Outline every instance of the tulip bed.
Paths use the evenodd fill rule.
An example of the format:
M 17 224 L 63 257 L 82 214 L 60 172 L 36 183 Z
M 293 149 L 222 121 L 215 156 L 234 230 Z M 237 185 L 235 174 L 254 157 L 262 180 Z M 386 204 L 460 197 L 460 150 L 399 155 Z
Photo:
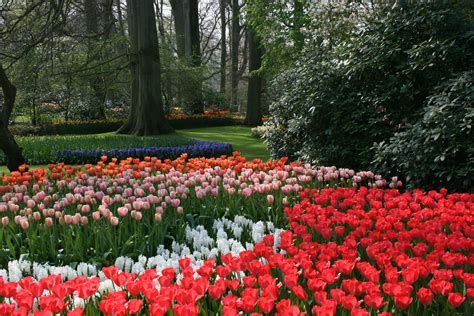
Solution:
M 259 160 L 249 161 L 235 153 L 232 157 L 210 158 L 189 158 L 186 154 L 172 161 L 153 158 L 116 160 L 105 157 L 98 164 L 73 167 L 62 164 L 50 165 L 48 169 L 14 173 L 3 178 L 0 187 L 0 227 L 0 315 L 53 315 L 96 315 L 102 313 L 108 315 L 243 315 L 471 315 L 474 310 L 474 194 L 447 194 L 446 190 L 401 192 L 397 188 L 402 184 L 395 178 L 389 183 L 371 172 L 310 166 L 284 160 L 263 162 Z

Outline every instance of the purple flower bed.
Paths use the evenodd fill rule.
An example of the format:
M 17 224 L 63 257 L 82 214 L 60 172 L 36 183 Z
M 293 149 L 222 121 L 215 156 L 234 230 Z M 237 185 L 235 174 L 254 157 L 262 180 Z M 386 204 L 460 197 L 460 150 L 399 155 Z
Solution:
M 115 157 L 121 159 L 125 159 L 129 157 L 142 159 L 147 156 L 152 157 L 156 157 L 162 160 L 167 159 L 175 159 L 184 153 L 188 153 L 188 158 L 200 157 L 204 157 L 208 158 L 213 157 L 218 157 L 222 155 L 228 155 L 232 153 L 232 145 L 223 143 L 203 141 L 194 141 L 191 145 L 172 147 L 155 147 L 133 148 L 102 150 L 83 150 L 79 149 L 75 150 L 64 150 L 56 152 L 56 157 L 58 162 L 63 162 L 69 164 L 95 163 L 103 156 Z

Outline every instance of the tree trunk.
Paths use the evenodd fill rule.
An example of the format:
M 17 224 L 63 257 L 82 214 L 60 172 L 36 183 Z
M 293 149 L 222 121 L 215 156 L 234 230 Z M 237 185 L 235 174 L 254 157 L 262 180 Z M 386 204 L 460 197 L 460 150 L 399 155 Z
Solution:
M 99 38 L 98 7 L 97 0 L 84 0 L 84 7 L 86 26 L 86 31 L 88 38 L 88 50 L 87 52 L 89 61 L 92 59 L 97 59 L 95 51 Z M 105 119 L 105 98 L 106 98 L 103 87 L 104 83 L 102 76 L 94 75 L 90 83 L 90 86 L 94 94 L 95 98 L 94 102 L 98 103 L 90 105 L 89 112 L 89 118 L 94 119 Z
M 169 113 L 172 105 L 171 103 L 172 85 L 170 71 L 165 69 L 165 71 L 163 74 L 163 67 L 161 70 L 163 75 L 164 81 L 162 84 L 162 90 L 164 103 L 163 105 L 165 113 Z M 164 6 L 163 0 L 156 0 L 155 5 L 158 22 L 158 28 L 160 37 L 160 41 L 163 46 L 166 42 L 166 36 L 164 19 L 163 12 L 163 4 Z
M 254 72 L 261 68 L 262 50 L 260 46 L 259 42 L 253 30 L 249 29 L 249 75 L 248 88 L 247 111 L 245 120 L 245 124 L 249 126 L 258 126 L 262 124 L 261 115 L 262 80 L 261 75 Z
M 25 163 L 25 160 L 22 154 L 22 150 L 18 145 L 8 128 L 9 122 L 15 101 L 17 89 L 9 80 L 1 64 L 0 65 L 0 86 L 3 92 L 3 106 L 0 113 L 0 148 L 4 153 L 7 159 L 6 163 L 9 170 L 12 171 L 17 171 L 21 165 Z
M 101 11 L 102 27 L 102 31 L 105 37 L 107 38 L 111 34 L 113 34 L 117 32 L 115 23 L 115 19 L 113 13 L 113 0 L 101 0 Z
M 227 0 L 220 0 L 220 9 L 221 31 L 221 48 L 220 71 L 220 92 L 223 96 L 225 94 L 226 86 L 226 66 L 227 54 L 226 31 L 227 30 L 226 23 L 227 23 L 226 18 L 226 6 Z
M 238 0 L 232 0 L 232 12 L 231 45 L 231 65 L 232 69 L 231 80 L 231 103 L 233 106 L 237 106 L 238 102 L 237 98 L 239 81 L 238 66 L 240 38 L 240 8 Z
M 153 0 L 128 0 L 127 3 L 129 23 L 130 49 L 131 54 L 130 59 L 132 82 L 132 99 L 131 110 L 128 121 L 118 132 L 136 135 L 153 135 L 172 132 L 172 128 L 167 121 L 164 115 L 161 89 L 159 48 Z
M 185 32 L 185 22 L 184 5 L 183 0 L 169 0 L 172 8 L 172 12 L 174 20 L 175 31 L 177 50 L 178 57 L 181 59 L 184 59 L 186 55 L 186 51 L 185 49 L 186 45 Z
M 189 21 L 190 29 L 189 36 L 190 34 L 191 54 L 191 67 L 201 67 L 201 57 L 199 17 L 199 13 L 198 0 L 190 0 L 189 5 Z M 195 85 L 193 93 L 193 97 L 191 101 L 191 109 L 193 114 L 200 114 L 204 113 L 204 107 L 202 93 L 202 82 L 199 78 Z
M 123 36 L 125 36 L 125 29 L 124 24 L 122 11 L 121 4 L 121 0 L 115 0 L 115 4 L 117 11 L 117 16 L 119 25 L 120 33 Z

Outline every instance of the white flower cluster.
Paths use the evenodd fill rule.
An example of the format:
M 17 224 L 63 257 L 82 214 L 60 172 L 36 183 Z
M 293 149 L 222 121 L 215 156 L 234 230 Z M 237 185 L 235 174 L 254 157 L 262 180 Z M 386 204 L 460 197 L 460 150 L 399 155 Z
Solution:
M 275 234 L 275 252 L 279 241 L 279 236 L 282 231 L 281 229 L 275 229 L 274 224 L 270 222 L 255 222 L 242 216 L 235 216 L 234 221 L 224 218 L 215 220 L 210 233 L 202 225 L 194 228 L 186 226 L 186 243 L 181 244 L 173 242 L 171 250 L 165 249 L 162 244 L 158 247 L 156 256 L 148 258 L 144 256 L 139 256 L 137 261 L 123 256 L 116 258 L 115 265 L 122 271 L 140 274 L 147 269 L 155 269 L 159 272 L 167 267 L 178 268 L 180 258 L 190 257 L 194 269 L 199 268 L 206 259 L 215 258 L 228 253 L 237 256 L 240 252 L 253 249 L 253 245 L 261 241 L 266 234 Z M 64 280 L 70 280 L 80 276 L 98 276 L 103 280 L 107 279 L 93 264 L 79 263 L 76 267 L 66 266 L 57 267 L 47 264 L 32 262 L 20 258 L 20 260 L 15 260 L 8 263 L 8 269 L 0 269 L 0 275 L 5 280 L 16 282 L 26 276 L 31 275 L 34 279 L 39 280 L 51 274 L 61 274 Z M 102 286 L 110 287 L 105 282 Z

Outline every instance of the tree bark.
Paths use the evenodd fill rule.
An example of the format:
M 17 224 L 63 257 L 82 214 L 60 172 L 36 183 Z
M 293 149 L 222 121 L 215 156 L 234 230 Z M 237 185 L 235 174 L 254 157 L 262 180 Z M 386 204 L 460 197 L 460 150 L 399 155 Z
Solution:
M 21 165 L 25 163 L 25 160 L 22 154 L 22 150 L 16 142 L 8 128 L 9 122 L 15 101 L 17 88 L 9 80 L 1 64 L 0 65 L 0 86 L 3 92 L 3 106 L 0 113 L 0 148 L 4 153 L 7 159 L 6 163 L 9 170 L 12 171 L 17 171 Z
M 105 37 L 107 38 L 111 34 L 113 34 L 117 32 L 115 23 L 115 19 L 113 13 L 113 0 L 101 0 L 101 13 L 102 27 L 102 31 Z
M 86 31 L 88 38 L 88 59 L 96 59 L 97 57 L 94 51 L 98 42 L 99 33 L 98 4 L 97 0 L 84 0 L 84 7 L 86 26 Z M 105 102 L 106 97 L 103 86 L 104 84 L 104 78 L 98 75 L 94 75 L 90 83 L 90 87 L 94 93 L 97 105 L 91 105 L 89 109 L 89 118 L 94 119 L 105 119 Z
M 184 1 L 180 0 L 169 0 L 172 8 L 172 12 L 174 20 L 175 31 L 177 51 L 178 57 L 183 60 L 186 56 L 186 52 L 185 47 L 186 47 L 185 28 Z
M 164 112 L 169 113 L 172 105 L 170 100 L 172 92 L 172 83 L 170 74 L 169 70 L 165 70 L 164 74 L 162 73 L 164 78 L 164 82 L 162 82 L 162 89 L 164 104 L 163 102 Z M 163 12 L 163 4 L 164 6 L 163 0 L 155 0 L 156 15 L 158 20 L 158 28 L 160 37 L 160 42 L 163 46 L 167 42 L 166 37 L 165 26 Z
M 220 9 L 221 31 L 221 41 L 220 76 L 220 93 L 224 96 L 226 89 L 226 70 L 227 50 L 226 35 L 227 27 L 226 22 L 227 24 L 226 17 L 226 8 L 227 0 L 220 0 Z
M 262 83 L 261 75 L 254 72 L 261 68 L 262 50 L 255 32 L 249 29 L 249 73 L 248 90 L 247 109 L 245 121 L 246 125 L 255 127 L 262 124 L 261 113 Z
M 124 24 L 122 11 L 121 4 L 121 0 L 115 0 L 115 5 L 117 9 L 117 16 L 119 25 L 120 33 L 123 36 L 125 36 L 125 29 Z
M 189 30 L 191 49 L 191 67 L 201 67 L 201 56 L 199 18 L 199 11 L 198 0 L 190 0 L 189 5 L 189 20 L 190 32 Z M 193 114 L 200 114 L 204 113 L 204 107 L 202 93 L 202 81 L 198 79 L 194 88 L 195 88 L 191 102 L 191 109 Z
M 153 135 L 171 132 L 173 131 L 166 119 L 164 115 L 161 89 L 159 48 L 153 0 L 128 0 L 127 5 L 129 22 L 130 50 L 130 59 L 132 82 L 132 99 L 131 110 L 128 121 L 118 132 L 142 136 L 147 135 Z
M 232 69 L 231 78 L 231 104 L 235 107 L 238 103 L 237 97 L 238 91 L 239 77 L 238 70 L 238 66 L 240 38 L 240 8 L 238 0 L 232 0 L 232 17 L 231 40 L 231 71 Z

